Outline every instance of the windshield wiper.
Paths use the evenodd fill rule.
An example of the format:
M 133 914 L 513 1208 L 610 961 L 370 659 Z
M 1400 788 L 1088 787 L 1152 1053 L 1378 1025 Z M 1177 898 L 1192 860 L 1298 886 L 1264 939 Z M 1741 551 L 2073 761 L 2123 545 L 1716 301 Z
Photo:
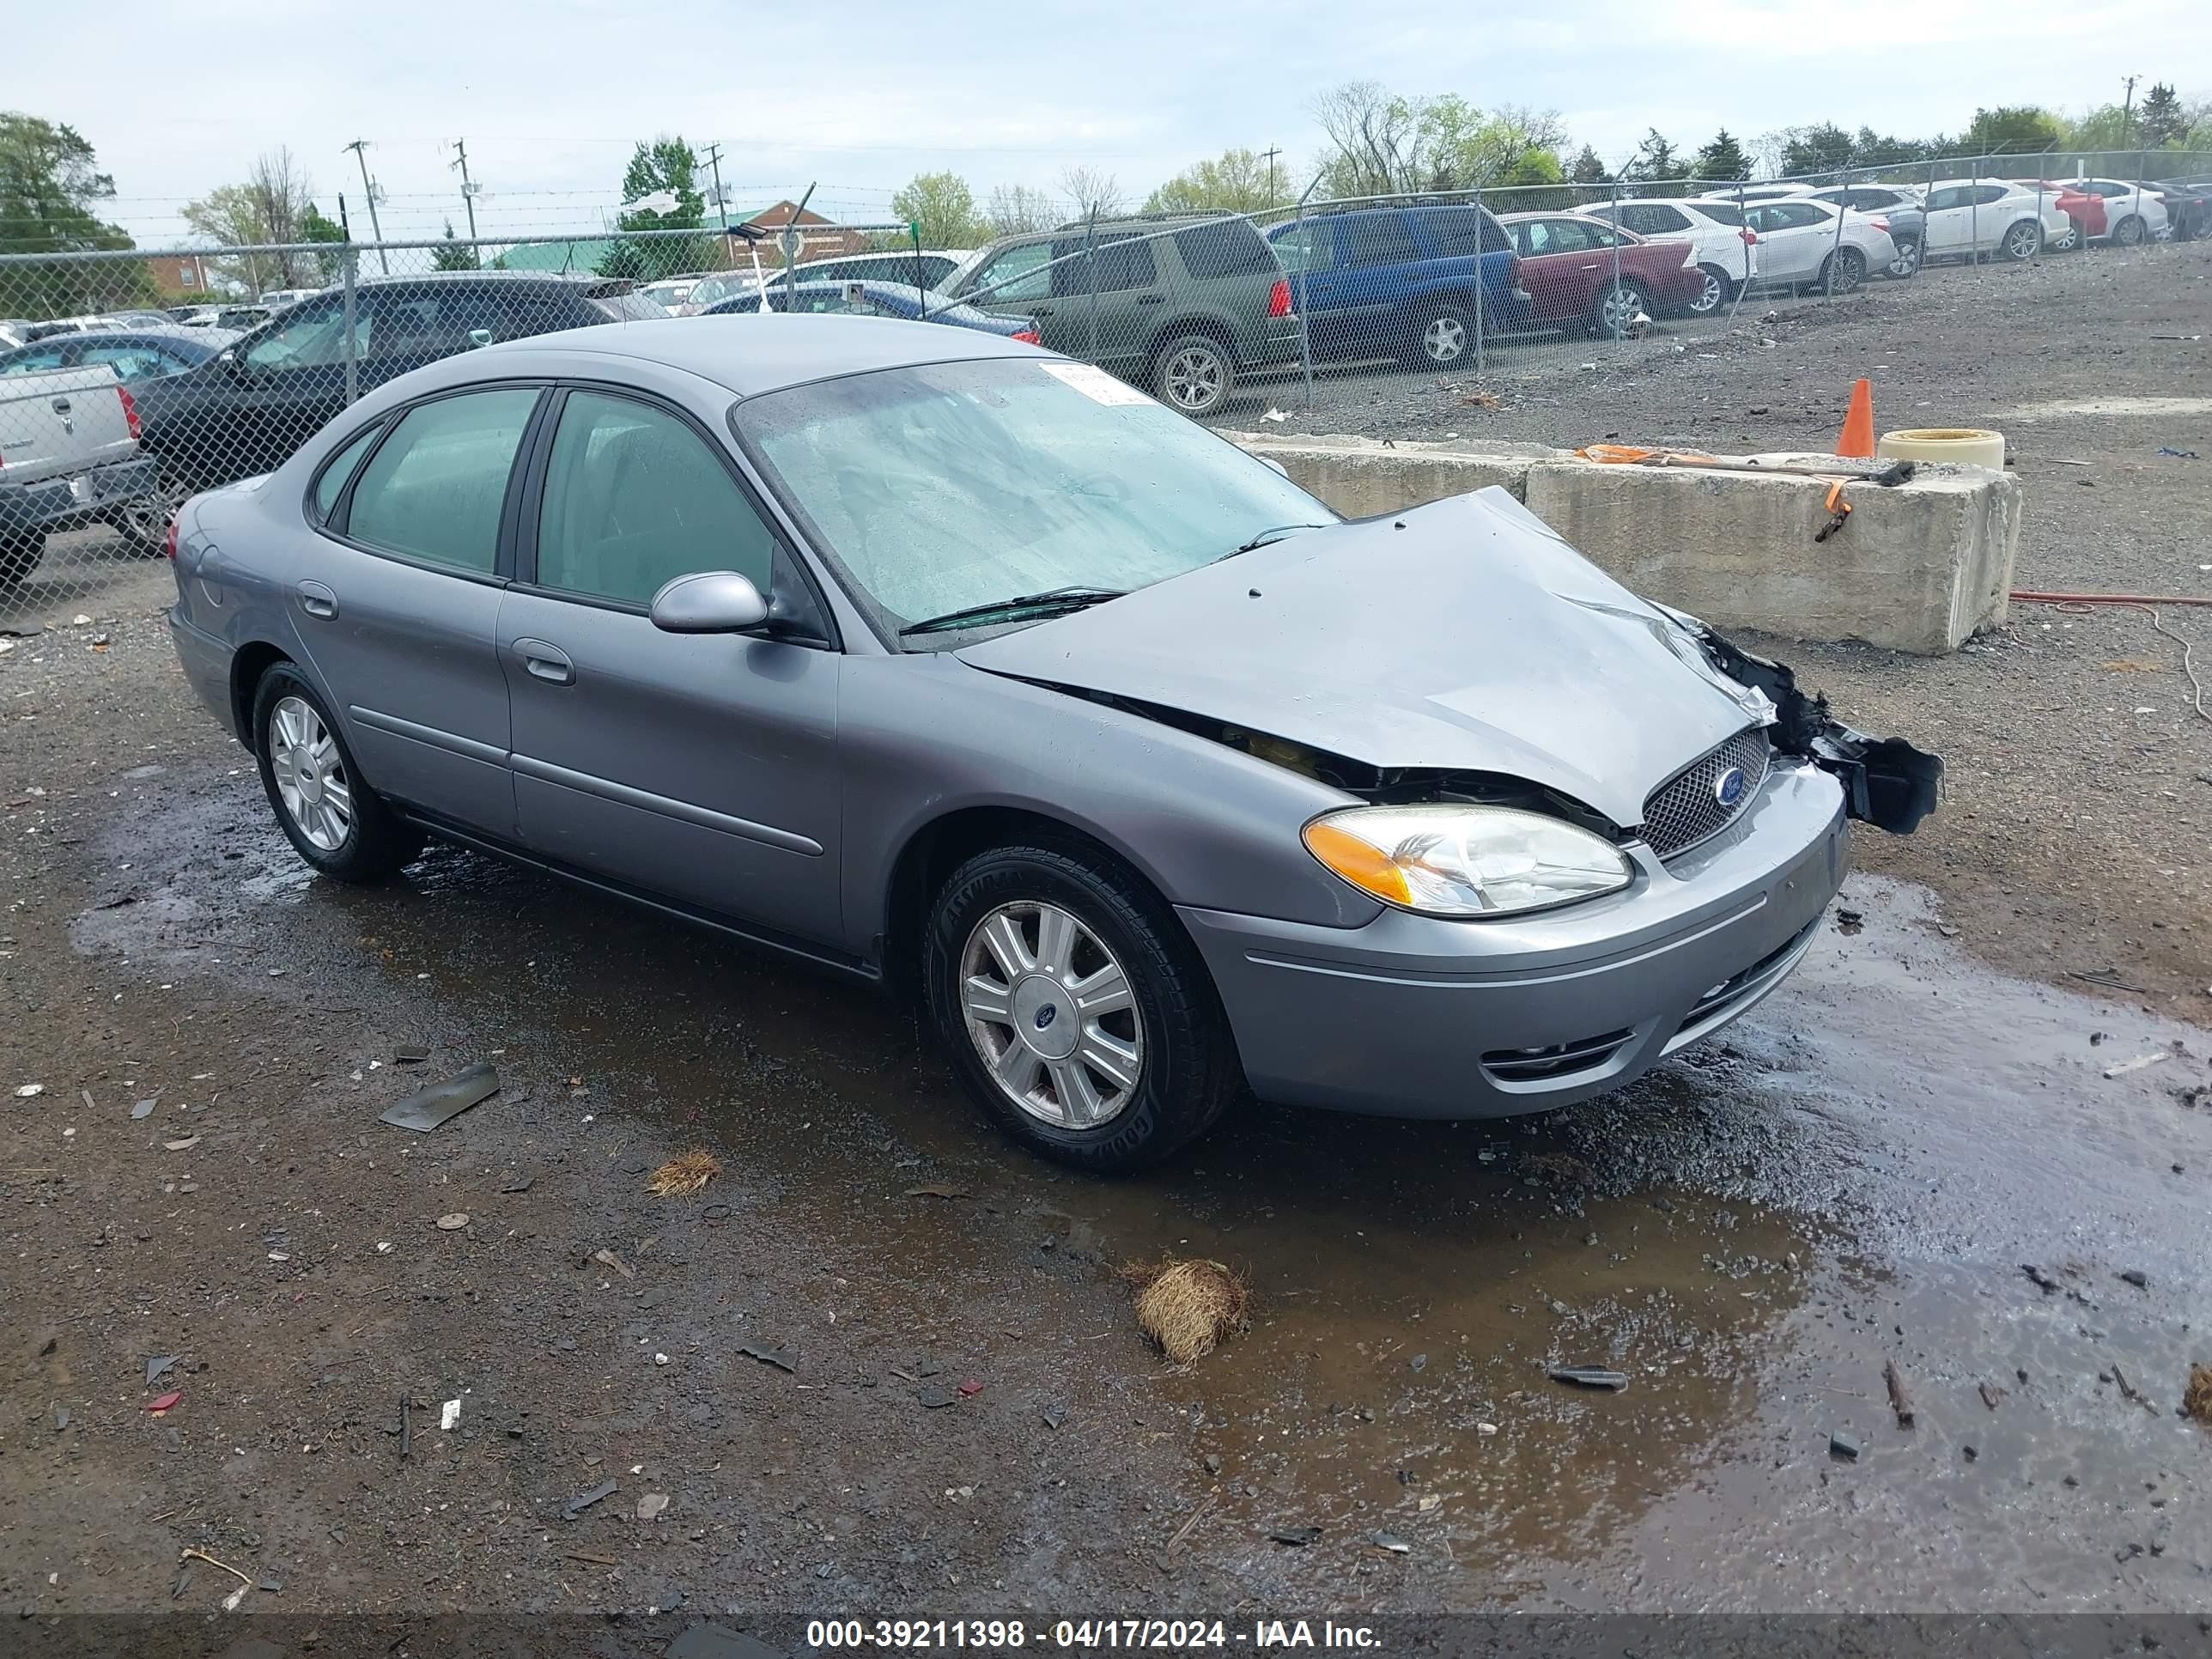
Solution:
M 1258 532 L 1245 543 L 1221 557 L 1227 558 L 1251 551 L 1269 544 L 1273 538 L 1297 530 L 1330 527 L 1322 523 L 1294 523 L 1267 527 Z
M 1076 584 L 1036 593 L 991 601 L 959 609 L 909 624 L 901 629 L 902 636 L 943 630 L 993 621 L 1015 619 L 1026 615 L 1048 615 L 1075 611 L 1124 596 L 1124 590 Z

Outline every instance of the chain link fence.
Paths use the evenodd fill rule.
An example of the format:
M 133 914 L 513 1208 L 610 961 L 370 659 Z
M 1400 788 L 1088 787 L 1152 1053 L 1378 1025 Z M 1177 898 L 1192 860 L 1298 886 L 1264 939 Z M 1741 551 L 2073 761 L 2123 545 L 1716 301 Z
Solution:
M 1194 419 L 1229 427 L 1358 430 L 1407 407 L 1513 407 L 1554 380 L 1675 353 L 1705 352 L 1786 307 L 1830 305 L 1871 288 L 1948 281 L 1987 264 L 2208 234 L 2206 196 L 2156 183 L 2212 176 L 2212 157 L 2151 155 L 1966 158 L 1721 185 L 1681 179 L 1314 199 L 1256 213 L 1091 216 L 963 250 L 928 248 L 903 224 L 810 225 L 787 231 L 664 231 L 508 240 L 325 243 L 0 256 L 0 625 L 91 601 L 120 570 L 161 552 L 173 510 L 187 494 L 271 470 L 356 398 L 422 364 L 496 342 L 580 326 L 659 326 L 669 315 L 811 311 L 905 318 L 1019 337 L 1107 369 Z

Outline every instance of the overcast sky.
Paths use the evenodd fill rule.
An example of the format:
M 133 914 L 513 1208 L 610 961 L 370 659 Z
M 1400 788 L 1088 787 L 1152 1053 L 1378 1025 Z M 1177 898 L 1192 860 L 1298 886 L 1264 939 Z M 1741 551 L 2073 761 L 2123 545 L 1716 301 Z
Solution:
M 1281 148 L 1286 169 L 1308 177 L 1321 142 L 1309 108 L 1316 90 L 1348 79 L 1559 111 L 1571 134 L 1617 166 L 1649 125 L 1692 149 L 1724 124 L 1741 139 L 1821 118 L 1909 136 L 1962 128 L 1978 103 L 2037 102 L 2073 110 L 2119 99 L 2125 75 L 2172 81 L 2186 96 L 2212 93 L 2212 8 L 2200 0 L 2016 0 L 1639 3 L 1585 0 L 1507 9 L 1436 0 L 1112 0 L 1112 3 L 961 6 L 864 0 L 737 6 L 702 0 L 204 0 L 185 20 L 173 3 L 107 0 L 94 37 L 70 7 L 16 7 L 5 29 L 11 73 L 0 100 L 81 130 L 118 185 L 112 215 L 149 246 L 179 240 L 185 201 L 244 174 L 258 151 L 289 144 L 330 213 L 341 190 L 361 236 L 362 191 L 348 140 L 368 137 L 387 234 L 431 234 L 462 212 L 450 141 L 465 138 L 485 234 L 590 228 L 614 204 L 631 145 L 661 131 L 724 146 L 723 177 L 735 204 L 763 205 L 819 180 L 817 203 L 846 221 L 887 216 L 890 191 L 916 171 L 951 167 L 969 178 L 980 201 L 999 182 L 1049 188 L 1071 163 L 1110 171 L 1133 198 L 1193 159 L 1235 145 Z M 43 61 L 82 65 L 97 58 L 118 72 L 35 71 Z

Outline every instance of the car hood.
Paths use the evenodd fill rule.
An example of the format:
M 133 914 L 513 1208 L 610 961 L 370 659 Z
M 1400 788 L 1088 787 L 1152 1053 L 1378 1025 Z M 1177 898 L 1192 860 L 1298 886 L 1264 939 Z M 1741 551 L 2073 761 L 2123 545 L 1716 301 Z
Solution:
M 1583 558 L 1503 489 L 1494 487 L 1384 518 L 1310 532 L 1135 592 L 1118 600 L 959 648 L 961 660 L 988 672 L 1185 712 L 1382 768 L 1493 771 L 1545 785 L 1580 800 L 1624 828 L 1641 823 L 1644 798 L 1656 786 L 1735 732 L 1772 718 L 1764 695 L 1720 677 L 1690 636 Z

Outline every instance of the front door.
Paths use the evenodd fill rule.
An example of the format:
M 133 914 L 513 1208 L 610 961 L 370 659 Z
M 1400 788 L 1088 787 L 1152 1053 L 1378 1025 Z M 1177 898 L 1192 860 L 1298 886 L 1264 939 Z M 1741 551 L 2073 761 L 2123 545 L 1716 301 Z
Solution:
M 541 483 L 529 492 L 520 547 L 522 574 L 499 611 L 499 650 L 512 696 L 514 787 L 522 842 L 552 860 L 792 937 L 824 942 L 839 937 L 836 702 L 842 657 L 817 646 L 764 637 L 674 635 L 656 629 L 647 611 L 654 592 L 678 574 L 736 569 L 769 593 L 779 556 L 775 537 L 720 446 L 673 409 L 626 395 L 579 387 L 565 392 Z
M 503 582 L 498 566 L 501 522 L 521 441 L 541 393 L 538 386 L 495 387 L 431 399 L 404 413 L 334 501 L 327 526 L 307 537 L 287 600 L 308 658 L 326 687 L 366 779 L 380 792 L 489 835 L 511 839 L 515 815 L 507 767 L 508 691 L 495 649 Z M 353 464 L 342 455 L 324 477 Z
M 1088 362 L 1124 369 L 1144 355 L 1150 331 L 1169 319 L 1159 309 L 1165 302 L 1152 241 L 1126 233 L 1098 238 L 1096 248 L 1087 248 L 1083 236 L 1062 237 L 1051 243 L 1051 307 L 1065 343 L 1055 348 Z

